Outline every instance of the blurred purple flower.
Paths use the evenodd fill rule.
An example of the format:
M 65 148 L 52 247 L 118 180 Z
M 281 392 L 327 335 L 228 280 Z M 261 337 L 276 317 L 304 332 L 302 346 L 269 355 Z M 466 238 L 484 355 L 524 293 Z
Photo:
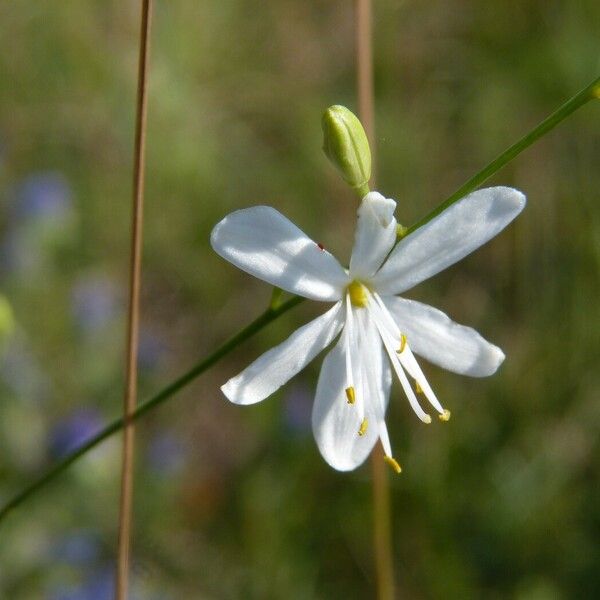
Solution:
M 172 433 L 161 433 L 154 437 L 151 441 L 147 449 L 147 459 L 151 470 L 161 475 L 174 475 L 180 473 L 183 469 L 185 465 L 185 452 L 184 443 L 177 436 Z
M 115 287 L 108 278 L 99 276 L 86 276 L 78 281 L 72 290 L 71 299 L 72 314 L 79 328 L 86 333 L 92 333 L 105 328 L 118 314 L 118 301 Z
M 284 397 L 284 410 L 283 417 L 286 427 L 294 433 L 303 434 L 307 433 L 311 431 L 311 414 L 313 399 L 313 394 L 308 386 L 299 383 L 292 386 L 290 390 Z
M 166 347 L 164 341 L 157 335 L 144 329 L 140 334 L 138 353 L 138 366 L 140 370 L 151 371 L 157 368 L 162 360 L 166 352 Z
M 71 190 L 65 178 L 60 173 L 48 171 L 30 175 L 23 180 L 16 190 L 16 203 L 14 209 L 14 217 L 19 220 L 26 219 L 33 219 L 62 218 L 70 213 L 71 205 Z
M 92 409 L 78 409 L 69 416 L 57 424 L 50 433 L 49 448 L 53 457 L 58 458 L 66 454 L 90 438 L 101 429 L 103 422 L 98 413 Z
M 65 240 L 73 220 L 73 215 L 70 189 L 64 177 L 56 172 L 41 172 L 27 177 L 14 189 L 11 218 L 5 237 L 2 241 L 0 265 L 4 270 L 20 275 L 41 272 L 52 262 L 52 253 L 47 251 Z M 32 282 L 37 280 L 32 276 Z
M 107 567 L 98 573 L 88 579 L 82 590 L 82 594 L 78 597 L 82 600 L 109 600 L 113 598 L 114 592 L 114 573 L 112 568 Z
M 82 565 L 94 562 L 98 557 L 100 548 L 98 539 L 96 535 L 89 531 L 83 530 L 72 534 L 61 537 L 55 540 L 50 549 L 52 561 L 62 561 L 76 565 Z
M 105 567 L 98 571 L 92 573 L 81 585 L 75 586 L 61 586 L 57 589 L 55 588 L 47 597 L 48 600 L 111 600 L 114 596 L 114 576 L 112 568 Z
M 62 584 L 58 586 L 54 585 L 52 590 L 46 596 L 46 600 L 114 600 L 115 588 L 114 567 L 106 565 L 92 571 L 84 581 L 78 585 L 68 585 Z M 138 600 L 154 598 L 167 598 L 163 595 L 151 596 L 147 594 L 141 594 L 135 578 L 131 583 L 131 590 L 128 596 L 129 600 Z

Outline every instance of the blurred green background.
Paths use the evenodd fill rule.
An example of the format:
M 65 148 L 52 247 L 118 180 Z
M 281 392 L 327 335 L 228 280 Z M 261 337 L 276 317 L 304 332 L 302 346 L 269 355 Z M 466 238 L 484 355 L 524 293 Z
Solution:
M 454 416 L 448 425 L 421 426 L 398 389 L 394 389 L 388 425 L 404 473 L 392 480 L 394 551 L 400 598 L 514 598 L 525 600 L 597 597 L 600 592 L 600 401 L 600 103 L 588 105 L 497 175 L 493 181 L 525 190 L 530 202 L 522 216 L 494 242 L 412 293 L 474 328 L 506 351 L 507 361 L 493 379 L 471 380 L 424 365 L 430 381 Z M 0 2 L 0 501 L 5 501 L 44 468 L 120 412 L 138 20 L 138 1 L 80 0 L 45 2 Z M 264 310 L 270 288 L 236 270 L 213 253 L 207 240 L 212 226 L 230 210 L 261 203 L 275 206 L 343 259 L 351 247 L 356 202 L 321 154 L 321 110 L 336 102 L 355 109 L 352 5 L 350 1 L 157 0 L 152 36 L 140 374 L 142 398 L 150 395 Z M 218 386 L 321 309 L 307 302 L 246 344 L 178 396 L 139 423 L 138 429 L 132 598 L 296 599 L 374 598 L 370 472 L 368 464 L 352 474 L 335 473 L 322 460 L 312 439 L 309 415 L 320 359 L 268 401 L 247 410 L 227 404 Z M 409 225 L 600 72 L 600 4 L 595 0 L 561 1 L 427 2 L 374 0 L 378 189 L 398 200 L 398 220 Z M 111 599 L 119 485 L 119 442 L 113 438 L 0 525 L 0 597 L 10 599 Z

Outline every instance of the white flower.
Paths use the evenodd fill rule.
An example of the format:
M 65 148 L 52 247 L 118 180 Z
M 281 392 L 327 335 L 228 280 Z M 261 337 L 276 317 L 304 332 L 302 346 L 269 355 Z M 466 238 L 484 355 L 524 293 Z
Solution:
M 355 239 L 349 269 L 344 269 L 332 254 L 315 242 L 272 207 L 260 206 L 233 212 L 216 225 L 210 238 L 214 250 L 239 268 L 281 289 L 313 300 L 335 303 L 327 312 L 295 331 L 286 341 L 265 353 L 221 388 L 229 401 L 246 406 L 264 400 L 303 368 L 341 334 L 338 341 L 325 358 L 320 372 L 312 415 L 313 433 L 322 455 L 331 466 L 342 471 L 352 470 L 363 462 L 379 438 L 388 461 L 399 473 L 400 467 L 393 457 L 384 417 L 394 371 L 415 413 L 425 424 L 432 421 L 417 399 L 420 392 L 444 421 L 451 415 L 442 407 L 415 359 L 414 353 L 446 369 L 477 378 L 493 374 L 505 358 L 503 352 L 472 329 L 455 323 L 434 307 L 397 296 L 466 256 L 496 235 L 521 212 L 526 202 L 523 193 L 507 187 L 476 190 L 397 243 L 396 203 L 374 191 L 366 195 L 360 204 Z

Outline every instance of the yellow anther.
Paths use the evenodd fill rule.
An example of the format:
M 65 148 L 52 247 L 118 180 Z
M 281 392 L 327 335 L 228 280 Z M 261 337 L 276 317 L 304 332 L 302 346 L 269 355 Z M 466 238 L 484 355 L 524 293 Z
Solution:
M 402 470 L 400 465 L 399 464 L 393 457 L 385 455 L 384 458 L 385 462 L 391 466 L 394 471 L 398 474 L 400 474 Z
M 423 390 L 421 386 L 417 380 L 416 382 L 416 387 L 415 385 L 417 395 L 418 394 L 422 394 L 423 392 Z
M 445 409 L 443 413 L 438 415 L 438 418 L 443 422 L 447 422 L 450 420 L 451 416 L 451 412 L 447 409 Z
M 423 422 L 426 424 L 431 424 L 432 420 L 431 416 L 429 414 L 425 414 L 424 419 L 423 417 Z
M 367 289 L 360 281 L 354 280 L 348 286 L 347 290 L 349 294 L 352 305 L 359 307 L 365 307 L 367 304 Z
M 359 428 L 358 433 L 359 436 L 364 436 L 367 431 L 368 425 L 368 419 L 364 418 Z
M 398 241 L 405 237 L 407 235 L 408 231 L 408 227 L 406 227 L 400 224 L 397 224 L 396 231 L 396 236 Z
M 355 402 L 355 390 L 352 386 L 345 389 L 345 392 L 348 404 L 354 404 Z
M 407 339 L 405 334 L 401 334 L 400 342 L 400 346 L 397 352 L 399 354 L 400 354 L 405 350 L 407 343 Z

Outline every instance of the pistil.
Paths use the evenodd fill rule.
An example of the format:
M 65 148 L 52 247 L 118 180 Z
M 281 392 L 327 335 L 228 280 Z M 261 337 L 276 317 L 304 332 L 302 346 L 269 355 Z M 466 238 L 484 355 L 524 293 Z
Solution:
M 364 284 L 357 280 L 354 280 L 348 285 L 347 290 L 350 300 L 353 306 L 358 307 L 366 307 L 368 300 L 368 290 Z

